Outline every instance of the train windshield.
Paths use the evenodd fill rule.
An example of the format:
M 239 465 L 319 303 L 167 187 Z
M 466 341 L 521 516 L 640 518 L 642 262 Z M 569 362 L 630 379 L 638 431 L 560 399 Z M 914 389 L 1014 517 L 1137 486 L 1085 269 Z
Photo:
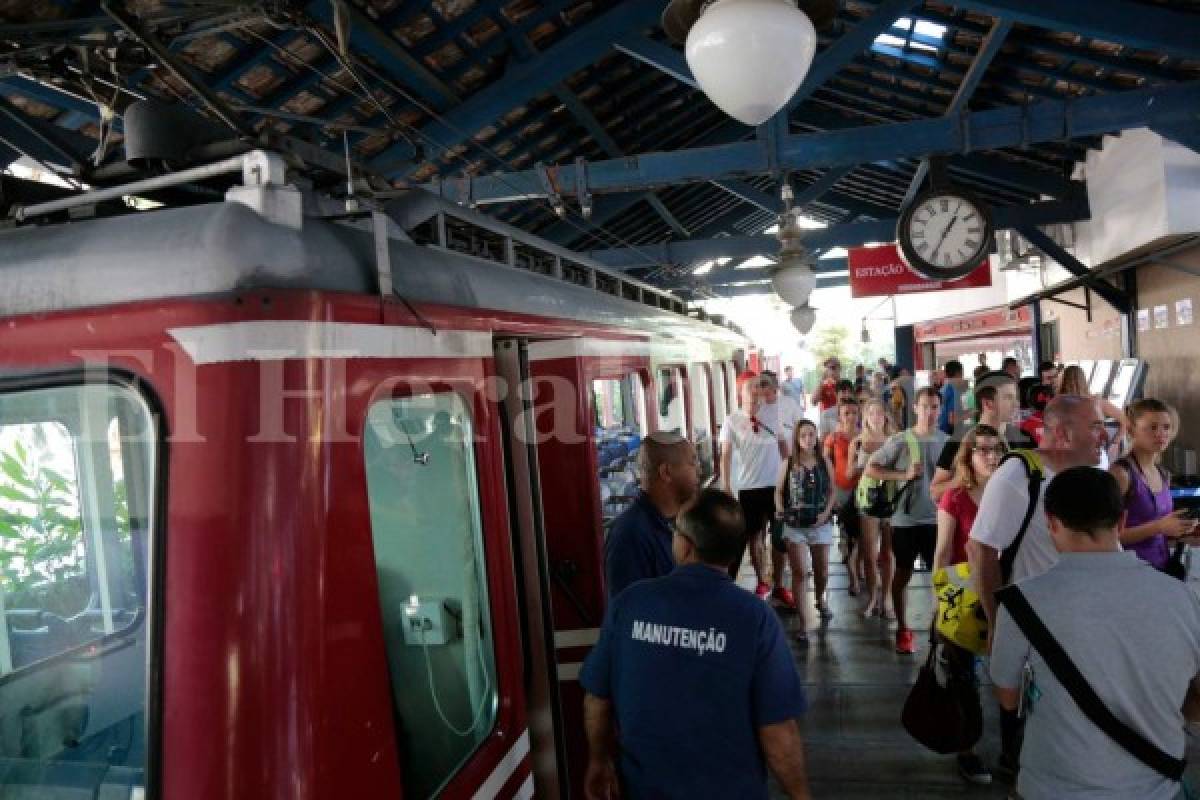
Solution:
M 141 797 L 144 793 L 146 761 L 146 685 L 148 562 L 157 436 L 153 419 L 143 399 L 130 389 L 104 383 L 0 393 L 0 626 L 0 797 Z
M 471 420 L 467 407 L 457 394 L 446 392 L 383 400 L 370 407 L 364 442 L 372 533 L 386 648 L 397 717 L 401 762 L 406 798 L 433 798 L 493 729 L 498 697 Z

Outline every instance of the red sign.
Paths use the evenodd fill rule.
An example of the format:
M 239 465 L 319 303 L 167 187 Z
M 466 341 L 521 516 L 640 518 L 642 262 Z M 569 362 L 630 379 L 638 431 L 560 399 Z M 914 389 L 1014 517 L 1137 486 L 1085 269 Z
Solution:
M 979 267 L 965 277 L 955 281 L 929 281 L 913 272 L 902 259 L 896 245 L 885 245 L 876 247 L 851 247 L 848 252 L 848 261 L 851 290 L 854 298 L 897 295 L 955 289 L 987 287 L 992 285 L 990 266 L 986 259 Z
M 1032 324 L 1032 313 L 1027 306 L 1014 310 L 1003 308 L 991 309 L 978 313 L 939 320 L 914 324 L 914 334 L 916 341 L 924 343 L 1009 332 L 1028 333 Z

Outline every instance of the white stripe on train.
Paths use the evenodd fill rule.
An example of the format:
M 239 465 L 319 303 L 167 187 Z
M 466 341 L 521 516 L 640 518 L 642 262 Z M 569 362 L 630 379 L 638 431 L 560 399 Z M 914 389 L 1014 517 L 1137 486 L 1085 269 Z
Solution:
M 168 329 L 169 333 L 198 365 L 243 361 L 269 361 L 300 358 L 489 358 L 493 355 L 492 336 L 488 331 L 441 330 L 435 335 L 427 328 L 348 323 L 276 320 L 260 320 Z
M 473 800 L 491 800 L 496 797 L 521 764 L 530 753 L 530 739 L 528 731 L 524 731 L 486 780 L 473 795 Z M 532 796 L 532 775 L 526 782 L 529 787 L 529 795 L 522 795 L 525 790 L 524 784 L 515 796 L 520 797 Z

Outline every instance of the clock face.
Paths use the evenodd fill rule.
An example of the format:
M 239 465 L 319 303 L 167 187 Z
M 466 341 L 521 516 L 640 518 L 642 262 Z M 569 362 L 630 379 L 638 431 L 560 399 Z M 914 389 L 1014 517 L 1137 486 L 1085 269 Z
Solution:
M 936 268 L 953 270 L 978 264 L 987 251 L 990 225 L 982 210 L 970 199 L 951 193 L 928 195 L 918 200 L 907 220 L 906 230 L 901 231 L 917 260 Z

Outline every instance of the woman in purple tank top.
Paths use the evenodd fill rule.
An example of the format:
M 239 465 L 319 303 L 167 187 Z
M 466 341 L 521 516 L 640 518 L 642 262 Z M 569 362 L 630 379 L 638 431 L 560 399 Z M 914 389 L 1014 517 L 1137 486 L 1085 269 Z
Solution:
M 1180 537 L 1190 535 L 1197 523 L 1184 517 L 1182 512 L 1174 513 L 1168 473 L 1159 465 L 1162 455 L 1176 434 L 1176 414 L 1171 407 L 1155 399 L 1148 398 L 1133 403 L 1126 411 L 1132 438 L 1132 451 L 1112 465 L 1110 471 L 1119 483 L 1125 499 L 1126 521 L 1120 535 L 1122 545 L 1159 570 L 1163 570 L 1171 555 L 1171 547 Z

